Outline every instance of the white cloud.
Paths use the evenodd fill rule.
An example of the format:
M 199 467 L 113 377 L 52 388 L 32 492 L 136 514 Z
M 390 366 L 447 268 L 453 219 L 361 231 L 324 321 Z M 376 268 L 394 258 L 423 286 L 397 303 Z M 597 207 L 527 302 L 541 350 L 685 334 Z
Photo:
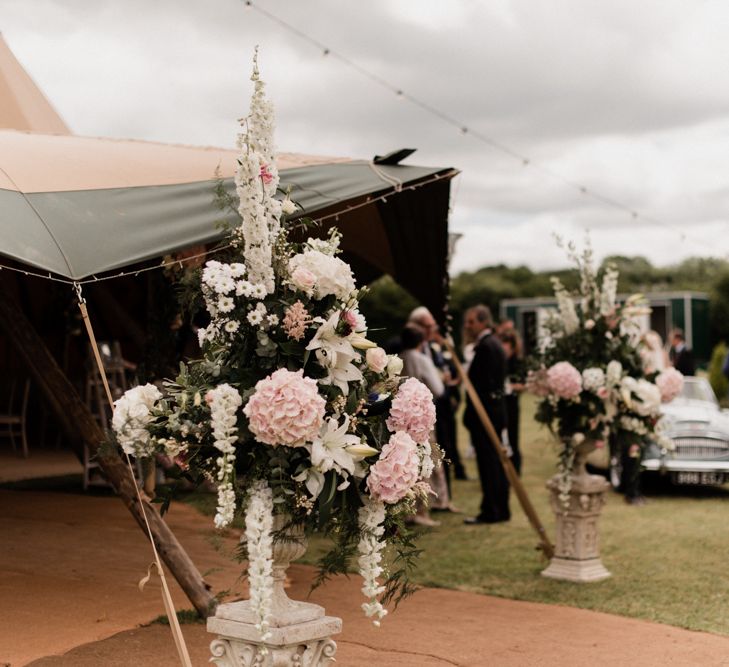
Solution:
M 348 3 L 325 0 L 296 3 L 256 0 L 256 4 L 395 85 L 473 128 L 521 151 L 549 170 L 667 223 L 668 228 L 652 225 L 598 203 L 533 166 L 524 167 L 388 91 L 281 28 L 239 0 L 159 0 L 153 3 L 142 0 L 35 0 L 32 15 L 23 0 L 3 0 L 3 31 L 9 45 L 76 133 L 141 138 L 184 143 L 233 146 L 237 118 L 246 112 L 251 54 L 256 43 L 261 45 L 261 67 L 278 112 L 278 145 L 284 150 L 367 158 L 406 145 L 420 148 L 410 162 L 458 167 L 463 171 L 454 204 L 453 227 L 467 234 L 453 263 L 456 270 L 496 261 L 541 267 L 564 263 L 549 237 L 552 231 L 581 238 L 583 228 L 591 227 L 597 254 L 643 254 L 656 263 L 671 263 L 689 255 L 725 255 L 729 206 L 729 176 L 725 165 L 729 135 L 729 88 L 722 86 L 729 48 L 724 28 L 729 20 L 729 5 L 715 1 L 667 0 L 588 2 L 581 0 L 500 0 L 487 3 L 413 0 Z

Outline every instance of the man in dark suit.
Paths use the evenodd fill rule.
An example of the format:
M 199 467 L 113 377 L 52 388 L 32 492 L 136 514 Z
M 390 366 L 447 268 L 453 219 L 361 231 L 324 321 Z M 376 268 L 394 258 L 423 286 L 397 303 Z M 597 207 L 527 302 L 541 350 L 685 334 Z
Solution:
M 685 376 L 693 376 L 695 372 L 695 367 L 692 352 L 686 345 L 684 334 L 680 328 L 673 331 L 672 339 L 672 343 L 669 354 L 670 360 L 675 369 L 679 371 Z
M 484 305 L 477 305 L 466 311 L 464 318 L 464 332 L 474 340 L 474 355 L 469 367 L 468 376 L 492 423 L 497 434 L 501 434 L 506 422 L 504 387 L 506 372 L 506 357 L 501 345 L 492 330 L 493 322 L 490 310 Z M 496 523 L 510 520 L 509 499 L 509 484 L 499 457 L 469 397 L 464 414 L 464 424 L 470 432 L 476 455 L 483 496 L 479 515 L 464 521 L 468 524 Z

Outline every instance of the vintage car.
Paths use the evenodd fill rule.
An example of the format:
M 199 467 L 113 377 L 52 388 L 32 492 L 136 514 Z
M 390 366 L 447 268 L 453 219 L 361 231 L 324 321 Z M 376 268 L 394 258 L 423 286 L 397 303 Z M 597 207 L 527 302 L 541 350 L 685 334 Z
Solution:
M 643 471 L 661 473 L 677 484 L 704 485 L 718 485 L 726 482 L 729 474 L 729 411 L 721 409 L 709 382 L 704 378 L 686 377 L 682 393 L 675 399 L 662 407 L 664 434 L 672 440 L 674 447 L 672 451 L 651 443 L 646 449 L 643 462 Z

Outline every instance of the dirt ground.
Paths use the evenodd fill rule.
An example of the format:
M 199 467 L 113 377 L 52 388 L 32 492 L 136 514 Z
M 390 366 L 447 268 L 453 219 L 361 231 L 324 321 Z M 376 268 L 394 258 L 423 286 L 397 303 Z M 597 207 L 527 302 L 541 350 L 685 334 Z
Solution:
M 44 667 L 121 667 L 142 665 L 177 666 L 170 629 L 158 624 L 142 627 L 163 613 L 157 585 L 139 593 L 137 585 L 152 557 L 142 534 L 117 498 L 65 493 L 0 490 L 0 665 Z M 338 638 L 338 663 L 349 667 L 458 665 L 464 667 L 534 665 L 729 665 L 729 638 L 571 608 L 521 602 L 441 589 L 422 589 L 376 629 L 360 613 L 359 578 L 339 577 L 310 597 L 344 620 L 344 631 Z M 227 556 L 235 541 L 215 539 L 209 520 L 185 505 L 176 505 L 170 513 L 169 523 L 213 588 L 243 592 L 236 565 Z M 203 624 L 182 625 L 194 665 L 207 665 L 209 640 Z M 290 597 L 303 599 L 307 595 L 313 569 L 303 566 L 292 566 Z M 179 609 L 191 607 L 177 587 L 172 591 Z

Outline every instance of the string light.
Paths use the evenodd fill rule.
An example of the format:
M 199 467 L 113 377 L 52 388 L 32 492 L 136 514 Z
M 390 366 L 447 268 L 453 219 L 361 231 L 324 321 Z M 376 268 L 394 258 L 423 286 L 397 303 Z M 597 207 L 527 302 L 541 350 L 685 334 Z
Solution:
M 319 49 L 326 55 L 330 55 L 363 76 L 394 93 L 398 99 L 404 99 L 433 116 L 454 127 L 463 135 L 467 135 L 497 151 L 519 161 L 525 167 L 531 167 L 568 187 L 576 189 L 582 194 L 610 207 L 630 213 L 633 219 L 639 219 L 655 226 L 659 226 L 679 234 L 683 241 L 686 237 L 685 232 L 678 227 L 657 218 L 639 213 L 623 203 L 573 181 L 548 167 L 537 162 L 495 139 L 467 126 L 454 117 L 422 100 L 407 93 L 383 78 L 329 47 L 267 10 L 248 0 L 245 4 L 278 25 Z M 715 245 L 693 236 L 691 240 L 716 252 Z

